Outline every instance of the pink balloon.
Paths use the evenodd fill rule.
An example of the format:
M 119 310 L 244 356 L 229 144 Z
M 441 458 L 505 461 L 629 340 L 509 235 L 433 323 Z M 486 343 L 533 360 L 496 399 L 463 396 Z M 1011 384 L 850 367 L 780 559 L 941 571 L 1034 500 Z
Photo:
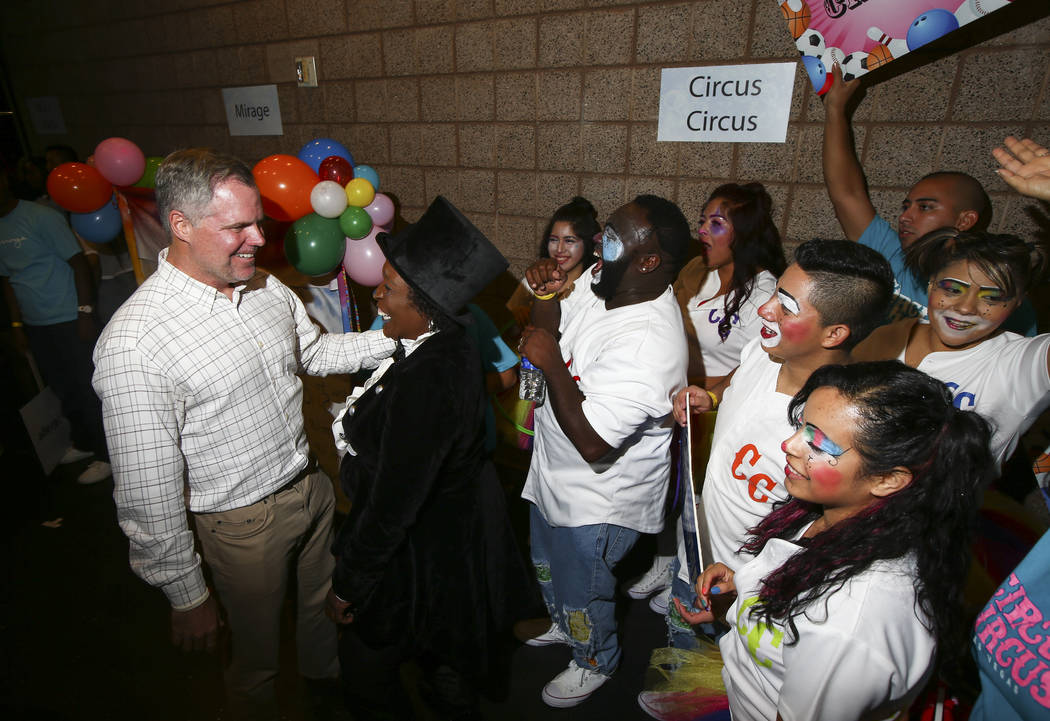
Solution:
M 393 221 L 395 209 L 392 200 L 386 195 L 382 193 L 377 193 L 374 198 L 371 204 L 365 207 L 365 210 L 372 219 L 374 224 L 384 226 L 388 225 Z
M 376 234 L 380 231 L 374 227 L 371 233 L 359 240 L 347 239 L 343 265 L 351 280 L 363 286 L 372 287 L 379 285 L 382 281 L 382 268 L 386 259 L 376 242 Z
M 129 186 L 139 181 L 143 176 L 145 169 L 145 156 L 136 144 L 129 140 L 118 137 L 113 137 L 100 142 L 94 151 L 94 164 L 101 174 L 115 186 Z

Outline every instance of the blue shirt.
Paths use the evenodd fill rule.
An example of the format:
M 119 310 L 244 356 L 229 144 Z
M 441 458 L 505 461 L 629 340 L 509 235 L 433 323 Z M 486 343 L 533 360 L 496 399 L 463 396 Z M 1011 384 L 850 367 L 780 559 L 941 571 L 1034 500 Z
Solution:
M 519 361 L 518 356 L 506 345 L 492 321 L 480 307 L 471 303 L 466 306 L 475 321 L 464 328 L 467 334 L 473 341 L 481 356 L 483 370 L 487 373 L 492 372 L 501 373 L 516 366 Z M 497 437 L 494 414 L 490 402 L 485 409 L 486 440 L 484 449 L 490 452 L 494 450 L 497 444 Z M 382 328 L 384 324 L 383 317 L 377 316 L 369 329 L 374 330 Z
M 1047 532 L 1002 584 L 977 618 L 972 643 L 973 654 L 979 670 L 981 693 L 974 706 L 970 721 L 1008 721 L 1016 719 L 1044 719 L 1050 717 L 1050 605 L 1050 532 Z
M 82 250 L 62 214 L 33 202 L 19 201 L 11 212 L 0 218 L 0 275 L 8 277 L 16 298 L 23 321 L 28 325 L 41 326 L 73 321 L 77 318 L 77 295 L 73 270 L 67 260 Z
M 894 277 L 895 296 L 887 313 L 886 322 L 889 323 L 917 316 L 924 322 L 928 320 L 927 313 L 928 300 L 927 287 L 928 279 L 918 280 L 905 264 L 904 253 L 898 234 L 884 219 L 876 214 L 857 242 L 880 253 L 890 264 Z M 1030 337 L 1037 335 L 1037 314 L 1027 297 L 1003 324 L 1004 329 Z

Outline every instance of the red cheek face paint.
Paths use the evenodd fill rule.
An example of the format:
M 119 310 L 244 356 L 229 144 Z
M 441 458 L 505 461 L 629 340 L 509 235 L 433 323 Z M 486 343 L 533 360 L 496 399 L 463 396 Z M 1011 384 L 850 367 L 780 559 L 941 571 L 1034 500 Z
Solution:
M 780 328 L 782 336 L 787 340 L 797 343 L 804 339 L 809 331 L 807 323 L 788 317 L 784 317 L 780 323 Z
M 842 482 L 842 474 L 834 468 L 820 463 L 810 466 L 810 478 L 822 491 L 830 493 L 837 491 Z

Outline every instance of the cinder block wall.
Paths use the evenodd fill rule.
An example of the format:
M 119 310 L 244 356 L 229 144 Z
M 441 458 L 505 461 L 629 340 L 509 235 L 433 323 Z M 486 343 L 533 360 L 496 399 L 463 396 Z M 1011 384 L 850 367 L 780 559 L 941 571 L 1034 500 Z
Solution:
M 52 142 L 69 142 L 86 156 L 104 137 L 130 137 L 152 156 L 180 147 L 205 144 L 231 151 L 252 162 L 277 151 L 294 154 L 309 139 L 328 135 L 348 145 L 357 160 L 377 167 L 385 190 L 397 197 L 403 218 L 414 221 L 432 196 L 442 192 L 463 208 L 512 260 L 512 272 L 519 273 L 534 256 L 547 214 L 574 194 L 588 196 L 603 216 L 636 193 L 653 192 L 676 200 L 693 220 L 710 190 L 725 180 L 764 182 L 775 199 L 777 221 L 788 243 L 840 233 L 822 186 L 819 151 L 823 110 L 800 69 L 786 144 L 656 143 L 660 68 L 797 59 L 775 0 L 717 0 L 643 3 L 600 0 L 171 0 L 162 3 L 137 0 L 10 0 L 0 10 L 3 49 L 19 108 L 24 97 L 59 96 L 69 136 L 31 136 L 35 151 Z M 1034 233 L 1047 216 L 1035 204 L 1016 197 L 994 174 L 990 150 L 1005 134 L 1026 134 L 1050 144 L 1050 5 L 1044 0 L 1015 0 L 1012 7 L 966 28 L 953 47 L 910 59 L 910 65 L 876 77 L 855 117 L 857 143 L 878 208 L 893 216 L 907 187 L 920 175 L 938 168 L 966 169 L 986 184 L 996 208 L 993 230 Z M 285 132 L 283 137 L 228 137 L 220 91 L 221 87 L 277 83 Z M 293 58 L 315 55 L 321 87 L 297 88 Z

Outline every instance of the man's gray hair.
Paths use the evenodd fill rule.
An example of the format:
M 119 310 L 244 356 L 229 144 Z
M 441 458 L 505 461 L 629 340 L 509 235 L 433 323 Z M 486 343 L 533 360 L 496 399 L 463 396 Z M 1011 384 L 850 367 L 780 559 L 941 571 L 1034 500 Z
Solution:
M 173 210 L 179 210 L 194 226 L 199 222 L 212 198 L 216 186 L 227 180 L 236 180 L 251 188 L 257 188 L 250 168 L 241 160 L 229 154 L 221 153 L 209 148 L 192 148 L 175 151 L 168 155 L 159 167 L 156 174 L 155 188 L 158 211 L 163 226 L 170 236 L 169 214 Z

